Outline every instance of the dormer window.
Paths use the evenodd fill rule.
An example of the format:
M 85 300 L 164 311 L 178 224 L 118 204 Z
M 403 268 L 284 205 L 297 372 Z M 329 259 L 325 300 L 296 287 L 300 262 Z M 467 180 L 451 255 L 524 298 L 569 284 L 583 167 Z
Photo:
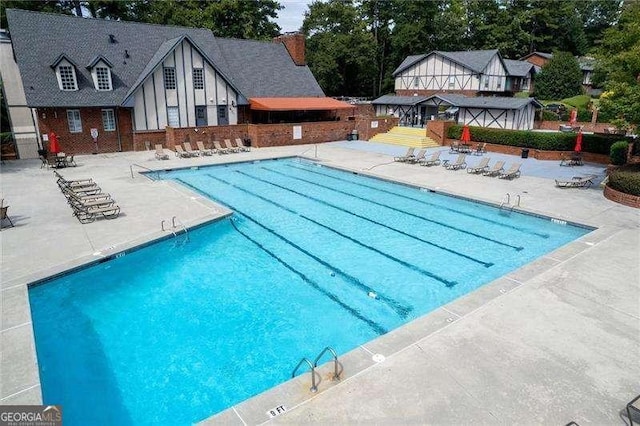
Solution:
M 113 90 L 112 77 L 111 73 L 112 65 L 108 60 L 101 55 L 99 55 L 92 60 L 90 64 L 86 67 L 91 73 L 94 86 L 97 91 L 109 91 Z
M 112 90 L 112 86 L 110 69 L 108 67 L 100 66 L 95 68 L 97 88 L 96 89 L 100 91 L 108 91 Z
M 78 90 L 76 76 L 74 67 L 70 65 L 59 65 L 57 75 L 60 89 L 66 91 L 74 91 Z

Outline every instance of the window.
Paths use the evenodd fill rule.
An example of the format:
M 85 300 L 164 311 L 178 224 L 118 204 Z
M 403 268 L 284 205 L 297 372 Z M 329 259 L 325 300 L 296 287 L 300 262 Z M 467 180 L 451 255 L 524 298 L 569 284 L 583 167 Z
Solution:
M 413 84 L 415 88 L 419 87 L 419 77 L 414 77 L 414 79 Z
M 97 86 L 97 90 L 102 91 L 108 91 L 112 90 L 111 77 L 109 68 L 105 67 L 96 67 L 95 71 L 96 73 Z
M 454 88 L 455 84 L 455 77 L 451 76 L 449 78 L 449 88 Z
M 501 87 L 501 81 L 500 79 L 497 83 L 497 89 L 500 89 Z
M 528 84 L 529 80 L 527 78 L 523 78 L 525 79 L 522 79 L 522 88 L 523 90 L 527 90 L 528 88 Z
M 116 129 L 114 111 L 113 109 L 103 109 L 102 111 L 102 115 L 103 127 L 105 131 L 115 131 Z
M 488 88 L 489 86 L 489 78 L 490 77 L 486 76 L 484 78 L 484 88 Z
M 69 91 L 73 91 L 77 90 L 77 85 L 75 71 L 73 66 L 63 65 L 58 66 L 58 70 L 60 81 L 60 86 L 61 90 Z
M 179 127 L 179 108 L 177 107 L 167 107 L 168 119 L 168 125 L 172 127 Z
M 202 68 L 196 68 L 198 69 L 193 69 L 193 81 L 194 89 L 198 90 L 200 89 L 204 89 L 204 85 L 203 70 Z
M 69 130 L 70 133 L 78 133 L 82 132 L 82 127 L 80 114 L 80 110 L 67 110 L 67 115 Z
M 173 90 L 176 89 L 176 79 L 175 68 L 169 67 L 164 67 L 163 70 L 164 81 L 165 89 L 169 90 Z

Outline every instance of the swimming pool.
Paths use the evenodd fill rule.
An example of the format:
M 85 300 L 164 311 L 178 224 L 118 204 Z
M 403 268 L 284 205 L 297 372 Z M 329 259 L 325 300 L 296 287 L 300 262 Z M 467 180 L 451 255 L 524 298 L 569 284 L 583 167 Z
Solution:
M 288 379 L 301 357 L 313 357 L 328 344 L 342 354 L 436 308 L 588 232 L 585 228 L 564 225 L 542 218 L 515 213 L 506 215 L 494 207 L 340 171 L 301 160 L 280 160 L 167 172 L 162 178 L 173 179 L 234 209 L 234 217 L 189 231 L 189 242 L 181 235 L 30 288 L 29 292 L 44 402 L 62 404 L 68 424 L 107 423 L 132 424 L 157 423 L 186 424 L 203 419 Z

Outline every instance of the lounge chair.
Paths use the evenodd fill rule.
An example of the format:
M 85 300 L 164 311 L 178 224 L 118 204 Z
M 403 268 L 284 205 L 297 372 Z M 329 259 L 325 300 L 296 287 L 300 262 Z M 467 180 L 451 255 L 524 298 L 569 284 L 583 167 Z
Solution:
M 175 147 L 176 155 L 181 158 L 188 158 L 193 156 L 193 154 L 191 154 L 185 151 L 184 150 L 181 145 L 175 145 Z
M 489 169 L 488 162 L 489 164 L 490 158 L 486 157 L 481 160 L 479 164 L 474 167 L 468 167 L 466 172 L 476 174 L 483 173 Z
M 169 159 L 169 155 L 164 152 L 163 147 L 161 144 L 156 144 L 155 146 L 156 150 L 155 154 L 155 158 L 159 160 L 167 160 Z
M 201 154 L 204 155 L 208 156 L 213 155 L 213 150 L 205 148 L 204 143 L 201 141 L 197 141 L 196 144 Z
M 213 143 L 214 147 L 219 154 L 228 154 L 229 152 L 230 151 L 226 148 L 223 148 L 220 144 L 220 142 L 216 140 L 217 141 L 213 141 Z
M 461 146 L 459 142 L 457 141 L 452 141 L 452 142 L 450 146 L 450 153 L 459 153 L 460 151 Z
M 185 152 L 189 154 L 189 155 L 193 157 L 200 156 L 200 152 L 197 150 L 193 150 L 190 144 L 190 142 L 184 142 L 183 144 Z
M 499 175 L 504 169 L 504 161 L 497 161 L 491 169 L 484 172 L 483 173 L 484 177 L 485 176 L 493 177 Z
M 1 203 L 0 201 L 0 229 L 2 229 L 2 224 L 6 219 L 9 223 L 11 225 L 7 227 L 14 227 L 14 225 L 8 215 L 8 210 L 9 206 L 4 206 L 3 203 L 3 199 Z
M 441 161 L 439 157 L 440 157 L 441 151 L 435 151 L 431 156 L 429 159 L 424 159 L 420 160 L 419 164 L 423 166 L 432 166 L 441 164 Z
M 235 138 L 235 142 L 238 149 L 242 151 L 248 152 L 250 151 L 250 147 L 245 146 L 244 144 L 240 138 Z
M 443 165 L 446 169 L 451 170 L 458 170 L 462 168 L 466 168 L 467 165 L 465 161 L 466 158 L 466 154 L 459 154 L 455 162 L 451 163 L 448 159 L 443 162 Z
M 418 163 L 423 160 L 425 159 L 426 149 L 422 149 L 418 151 L 418 152 L 415 156 L 411 158 L 406 161 L 407 163 L 411 163 L 413 164 Z
M 107 219 L 113 219 L 119 216 L 120 211 L 120 207 L 114 203 L 113 205 L 103 206 L 95 206 L 91 207 L 81 206 L 74 207 L 74 214 L 78 219 L 82 223 L 87 223 L 95 221 L 96 217 L 100 215 Z
M 71 155 L 66 156 L 65 162 L 67 167 L 76 167 L 77 165 L 74 160 L 74 156 L 73 154 Z
M 588 175 L 586 176 L 575 176 L 570 180 L 565 181 L 559 180 L 555 180 L 556 186 L 560 188 L 574 188 L 578 187 L 587 188 L 593 184 L 593 180 L 598 176 L 596 175 Z
M 415 149 L 414 147 L 409 147 L 405 155 L 403 156 L 394 157 L 394 161 L 399 162 L 405 162 L 414 157 L 414 153 Z
M 498 177 L 502 179 L 511 179 L 519 177 L 521 173 L 520 172 L 520 168 L 521 164 L 519 163 L 514 163 L 511 167 L 510 169 L 505 172 L 501 172 Z
M 230 139 L 224 139 L 224 144 L 228 151 L 233 153 L 237 153 L 241 151 L 240 150 L 232 145 Z
M 480 143 L 482 144 L 478 144 L 474 152 L 472 153 L 475 155 L 484 155 L 482 154 L 486 153 L 486 143 Z

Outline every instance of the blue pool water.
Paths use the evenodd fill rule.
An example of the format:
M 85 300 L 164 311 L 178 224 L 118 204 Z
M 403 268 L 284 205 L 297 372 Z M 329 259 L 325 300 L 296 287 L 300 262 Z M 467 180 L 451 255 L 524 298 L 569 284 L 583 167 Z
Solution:
M 168 172 L 163 174 L 235 210 L 233 217 L 189 231 L 189 242 L 171 238 L 29 289 L 44 403 L 64 405 L 65 424 L 191 424 L 287 380 L 301 357 L 313 358 L 328 344 L 342 354 L 483 285 L 590 231 L 582 228 L 554 223 L 547 219 L 514 213 L 507 216 L 488 206 L 291 159 Z

